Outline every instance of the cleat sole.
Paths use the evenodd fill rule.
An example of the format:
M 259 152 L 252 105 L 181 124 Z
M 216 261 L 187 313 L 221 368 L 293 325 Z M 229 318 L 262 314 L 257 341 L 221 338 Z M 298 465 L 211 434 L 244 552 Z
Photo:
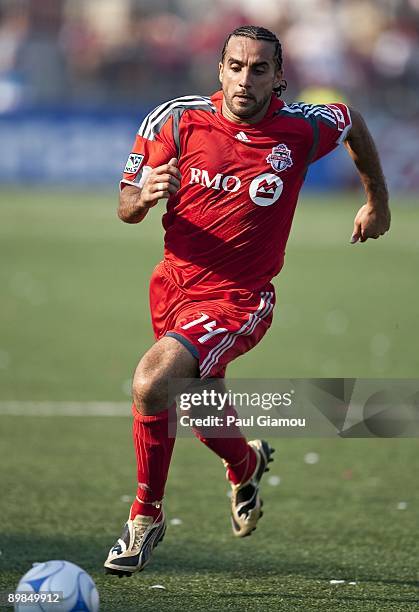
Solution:
M 132 572 L 128 572 L 120 570 L 114 569 L 109 568 L 105 567 L 105 574 L 112 575 L 117 575 L 119 578 L 130 577 L 132 576 Z

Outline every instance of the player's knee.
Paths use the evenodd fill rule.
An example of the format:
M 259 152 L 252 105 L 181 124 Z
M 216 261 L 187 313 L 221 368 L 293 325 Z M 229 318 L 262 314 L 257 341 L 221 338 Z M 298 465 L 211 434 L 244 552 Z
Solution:
M 155 414 L 167 408 L 167 384 L 158 373 L 144 373 L 140 371 L 135 374 L 133 381 L 132 390 L 134 402 L 138 411 L 144 414 Z
M 134 376 L 132 389 L 135 406 L 140 413 L 151 415 L 164 410 L 173 402 L 175 389 L 171 388 L 169 398 L 169 381 L 174 378 L 190 378 L 196 375 L 196 360 L 183 345 L 171 337 L 161 339 L 144 355 L 138 365 Z

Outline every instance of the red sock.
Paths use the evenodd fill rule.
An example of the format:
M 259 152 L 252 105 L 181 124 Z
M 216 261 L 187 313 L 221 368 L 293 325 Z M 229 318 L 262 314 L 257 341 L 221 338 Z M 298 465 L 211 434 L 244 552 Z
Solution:
M 227 469 L 227 475 L 230 482 L 234 484 L 238 484 L 249 479 L 255 470 L 257 461 L 255 452 L 248 444 L 239 427 L 233 424 L 228 426 L 228 429 L 224 426 L 201 429 L 194 427 L 193 430 L 196 437 L 228 464 Z M 234 408 L 230 406 L 224 412 L 224 416 L 229 415 L 238 415 Z
M 131 506 L 130 519 L 132 519 L 138 514 L 157 517 L 161 511 L 159 506 L 152 505 L 163 500 L 164 491 L 175 439 L 175 429 L 170 432 L 174 437 L 169 437 L 169 419 L 173 414 L 173 407 L 156 414 L 148 416 L 141 415 L 133 403 L 132 410 L 134 418 L 133 427 L 133 437 L 137 460 L 137 479 L 138 485 L 136 498 Z M 177 422 L 171 418 L 171 424 Z

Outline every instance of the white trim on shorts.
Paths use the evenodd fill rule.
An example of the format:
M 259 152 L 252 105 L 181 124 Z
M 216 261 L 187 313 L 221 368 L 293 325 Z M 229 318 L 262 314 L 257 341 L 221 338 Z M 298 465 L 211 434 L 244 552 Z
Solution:
M 272 302 L 274 296 L 274 292 L 261 292 L 261 299 L 257 310 L 249 315 L 248 319 L 238 331 L 227 333 L 214 348 L 213 347 L 200 365 L 200 372 L 201 378 L 207 377 L 213 366 L 217 364 L 221 356 L 234 345 L 237 338 L 242 335 L 244 336 L 251 335 L 260 321 L 268 316 L 272 311 L 274 306 Z

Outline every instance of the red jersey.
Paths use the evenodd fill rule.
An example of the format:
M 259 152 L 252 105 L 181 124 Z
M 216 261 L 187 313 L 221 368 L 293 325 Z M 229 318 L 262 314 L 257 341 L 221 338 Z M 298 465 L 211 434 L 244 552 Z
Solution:
M 330 152 L 345 138 L 351 126 L 350 112 L 345 104 L 310 105 L 304 103 L 286 104 L 273 94 L 266 116 L 256 124 L 237 124 L 226 119 L 221 112 L 223 95 L 220 90 L 211 97 L 187 96 L 170 101 L 154 109 L 142 122 L 120 184 L 142 185 L 150 169 L 168 162 L 173 156 L 178 158 L 182 178 L 179 192 L 168 199 L 163 221 L 165 232 L 165 268 L 179 288 L 192 299 L 216 297 L 238 288 L 260 292 L 282 268 L 286 246 L 297 201 L 309 164 Z

